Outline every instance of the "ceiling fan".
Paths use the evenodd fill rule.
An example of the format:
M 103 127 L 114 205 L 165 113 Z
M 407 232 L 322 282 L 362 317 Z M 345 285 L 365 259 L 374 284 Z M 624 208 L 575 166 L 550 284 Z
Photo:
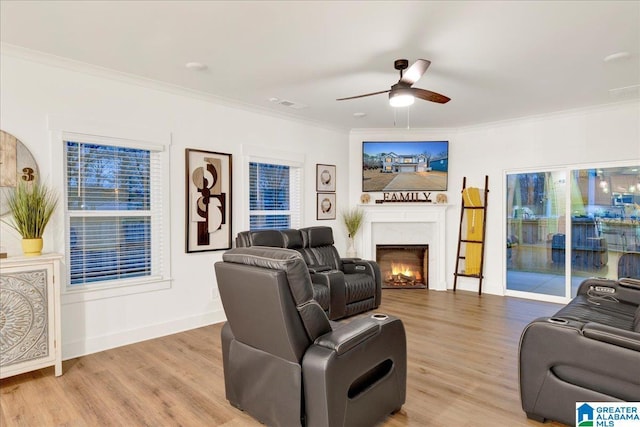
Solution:
M 355 96 L 337 99 L 337 101 L 347 100 L 370 96 L 385 93 L 389 93 L 390 106 L 399 107 L 412 105 L 416 97 L 424 100 L 444 104 L 451 100 L 449 97 L 428 90 L 412 87 L 414 83 L 418 81 L 426 71 L 431 62 L 424 59 L 419 59 L 408 68 L 408 60 L 404 59 L 398 59 L 394 61 L 394 68 L 400 72 L 400 80 L 388 90 L 381 91 Z

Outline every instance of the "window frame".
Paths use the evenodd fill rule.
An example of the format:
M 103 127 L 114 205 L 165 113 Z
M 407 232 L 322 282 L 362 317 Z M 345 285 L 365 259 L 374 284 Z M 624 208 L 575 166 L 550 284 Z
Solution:
M 151 210 L 159 207 L 161 226 L 151 240 L 161 245 L 161 256 L 154 260 L 161 265 L 160 271 L 149 276 L 110 280 L 81 285 L 70 285 L 69 262 L 70 216 L 67 204 L 66 145 L 67 141 L 117 146 L 147 150 L 157 153 L 159 157 L 160 170 L 164 172 L 169 171 L 170 143 L 170 133 L 150 129 L 125 127 L 116 125 L 98 124 L 80 119 L 73 119 L 49 116 L 49 121 L 52 143 L 52 168 L 55 172 L 53 181 L 56 187 L 62 189 L 60 196 L 60 208 L 56 213 L 56 221 L 61 225 L 55 238 L 55 245 L 65 255 L 65 265 L 61 282 L 62 304 L 68 304 L 167 289 L 171 287 L 170 230 L 170 173 L 161 173 L 155 177 L 158 181 L 153 185 Z M 86 216 L 101 215 L 102 210 L 95 214 L 89 210 Z
M 299 184 L 303 168 L 271 162 L 249 162 L 249 172 L 251 169 L 251 164 L 284 167 L 288 167 L 289 192 L 288 197 L 289 209 L 257 210 L 252 210 L 250 200 L 249 203 L 249 230 L 251 230 L 251 216 L 289 216 L 289 228 L 298 228 L 301 223 L 301 209 L 291 208 L 297 205 L 299 207 L 301 206 L 299 198 L 300 191 Z M 249 179 L 249 197 L 251 197 L 251 179 Z
M 250 191 L 251 189 L 249 180 L 250 168 L 250 163 L 261 163 L 288 166 L 292 169 L 296 169 L 298 176 L 298 186 L 297 193 L 291 197 L 291 190 L 294 186 L 290 175 L 290 208 L 287 212 L 290 212 L 292 216 L 297 215 L 299 223 L 298 226 L 303 223 L 304 211 L 303 199 L 304 201 L 305 156 L 301 153 L 267 149 L 262 147 L 247 145 L 242 145 L 242 152 L 244 160 L 242 166 L 242 179 L 238 180 L 246 185 L 243 201 L 247 206 L 243 210 L 243 216 L 244 230 L 250 230 L 250 215 L 259 212 L 266 214 L 273 212 L 285 212 L 285 211 L 250 211 Z M 291 208 L 296 205 L 299 207 L 297 211 Z M 292 221 L 291 226 L 295 228 L 296 224 Z

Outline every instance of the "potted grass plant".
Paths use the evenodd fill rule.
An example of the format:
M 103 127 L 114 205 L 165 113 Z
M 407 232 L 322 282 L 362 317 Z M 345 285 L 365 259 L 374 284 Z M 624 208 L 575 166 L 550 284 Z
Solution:
M 24 256 L 37 256 L 41 254 L 43 243 L 42 237 L 46 226 L 50 219 L 57 205 L 57 195 L 48 187 L 45 184 L 38 181 L 20 181 L 16 187 L 8 193 L 7 200 L 7 205 L 11 214 L 10 220 L 4 222 L 17 231 L 22 237 L 22 245 Z
M 342 218 L 348 233 L 348 238 L 347 257 L 357 257 L 357 252 L 354 245 L 354 239 L 362 224 L 364 219 L 364 211 L 356 206 L 355 208 L 342 212 Z

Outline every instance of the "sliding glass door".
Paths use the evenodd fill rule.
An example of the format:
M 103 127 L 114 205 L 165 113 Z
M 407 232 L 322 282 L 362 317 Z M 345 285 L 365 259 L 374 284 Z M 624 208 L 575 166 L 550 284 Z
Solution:
M 618 274 L 627 275 L 625 271 L 618 272 L 618 262 L 621 255 L 627 252 L 640 252 L 640 166 L 578 169 L 571 172 L 572 181 L 571 210 L 571 249 L 571 274 L 574 284 L 571 296 L 575 295 L 576 285 L 587 277 L 595 276 L 616 279 Z
M 640 250 L 640 165 L 611 167 L 600 167 L 507 173 L 505 178 L 506 210 L 506 246 L 505 257 L 507 294 L 533 297 L 539 299 L 555 300 L 574 296 L 577 288 L 584 279 L 592 276 L 618 279 L 618 260 L 623 253 Z
M 566 186 L 566 171 L 542 171 L 534 172 L 507 174 L 506 185 L 506 264 L 507 268 L 506 281 L 507 290 L 540 294 L 561 297 L 565 297 L 565 262 L 564 239 L 566 232 L 565 206 Z

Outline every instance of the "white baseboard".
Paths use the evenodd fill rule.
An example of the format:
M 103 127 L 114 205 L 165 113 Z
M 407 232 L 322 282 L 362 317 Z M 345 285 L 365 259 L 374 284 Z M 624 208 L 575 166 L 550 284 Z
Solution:
M 225 321 L 226 319 L 224 311 L 222 309 L 198 315 L 177 319 L 166 322 L 129 330 L 123 331 L 117 333 L 89 338 L 69 343 L 63 343 L 62 352 L 62 359 L 66 360 L 118 347 L 135 343 L 205 326 Z

